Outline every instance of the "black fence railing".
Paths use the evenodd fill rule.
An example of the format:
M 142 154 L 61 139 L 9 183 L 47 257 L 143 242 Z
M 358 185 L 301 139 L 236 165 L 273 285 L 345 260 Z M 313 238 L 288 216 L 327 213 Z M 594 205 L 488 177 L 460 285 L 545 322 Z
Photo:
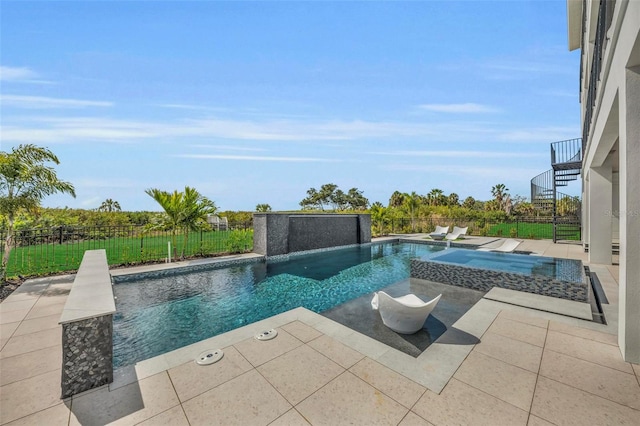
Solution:
M 609 6 L 608 8 L 608 3 L 614 4 L 605 0 L 600 0 L 597 23 L 589 81 L 589 85 L 587 89 L 587 96 L 585 108 L 585 114 L 583 122 L 583 142 L 587 143 L 595 105 L 598 87 L 599 83 L 606 40 L 606 34 L 610 21 L 607 15 L 612 13 Z M 582 43 L 583 43 L 582 50 L 584 53 L 584 37 Z M 586 8 L 586 1 L 583 7 Z
M 174 235 L 170 231 L 149 230 L 142 226 L 110 226 L 78 227 L 68 226 L 17 230 L 11 243 L 11 249 L 6 273 L 8 277 L 21 275 L 25 276 L 49 274 L 77 270 L 85 250 L 106 249 L 108 265 L 128 265 L 140 263 L 174 260 L 185 257 L 205 256 L 229 253 L 238 253 L 251 251 L 253 246 L 253 232 L 250 223 L 237 225 L 226 231 L 197 231 L 186 234 L 181 232 Z M 7 231 L 0 230 L 0 254 L 4 255 L 4 243 Z
M 551 148 L 551 162 L 552 166 L 559 165 L 565 163 L 573 164 L 574 163 L 580 163 L 582 160 L 582 138 L 577 138 L 573 139 L 556 142 L 550 144 Z
M 443 218 L 423 218 L 411 220 L 410 218 L 391 218 L 380 221 L 372 221 L 372 234 L 377 236 L 390 234 L 423 233 L 433 232 L 436 226 L 449 226 L 452 231 L 453 226 L 468 227 L 467 235 L 480 236 L 505 237 L 531 239 L 553 239 L 554 233 L 554 221 L 552 216 L 543 216 L 539 217 L 519 217 L 499 222 L 495 222 L 482 219 L 474 220 Z M 564 223 L 578 224 L 578 228 L 571 233 L 567 233 L 564 239 L 577 241 L 581 240 L 581 233 L 579 227 L 580 221 L 578 216 L 569 215 L 564 218 Z

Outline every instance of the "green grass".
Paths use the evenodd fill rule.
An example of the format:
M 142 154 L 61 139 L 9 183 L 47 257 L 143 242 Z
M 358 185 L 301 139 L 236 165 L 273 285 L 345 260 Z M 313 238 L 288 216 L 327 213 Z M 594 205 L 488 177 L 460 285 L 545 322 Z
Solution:
M 168 252 L 168 242 L 171 241 L 171 235 L 163 235 L 132 237 L 119 237 L 71 242 L 60 244 L 52 243 L 18 247 L 12 250 L 7 267 L 7 276 L 11 277 L 19 275 L 28 276 L 50 274 L 67 271 L 74 271 L 78 269 L 83 255 L 86 250 L 105 249 L 109 265 L 126 265 L 163 260 L 167 258 Z M 196 232 L 190 234 L 184 251 L 185 257 L 222 254 L 232 252 L 240 252 L 251 251 L 253 244 L 253 231 L 237 231 Z M 176 250 L 172 250 L 172 260 L 175 252 L 179 256 L 183 249 L 184 235 L 176 235 Z
M 538 223 L 520 222 L 518 223 L 506 223 L 490 225 L 486 236 L 516 237 L 519 238 L 542 239 L 553 239 L 553 224 L 549 223 Z M 580 232 L 575 232 L 571 237 L 565 237 L 565 239 L 580 240 Z M 512 235 L 512 230 L 516 230 L 518 234 Z

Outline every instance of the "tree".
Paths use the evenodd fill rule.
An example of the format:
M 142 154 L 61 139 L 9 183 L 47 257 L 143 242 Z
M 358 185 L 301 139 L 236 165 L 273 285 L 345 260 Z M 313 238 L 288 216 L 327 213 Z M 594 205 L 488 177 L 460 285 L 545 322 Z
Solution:
M 506 214 L 510 214 L 512 206 L 511 198 L 507 191 L 510 190 L 503 184 L 498 184 L 493 186 L 491 190 L 492 195 L 494 196 L 494 200 L 497 204 L 500 210 L 503 210 Z
M 380 202 L 376 202 L 371 205 L 371 217 L 373 224 L 377 225 L 378 235 L 383 235 L 384 229 L 384 223 L 388 213 L 388 209 L 383 206 Z
M 427 195 L 427 201 L 430 206 L 439 206 L 444 205 L 446 201 L 446 197 L 444 196 L 444 192 L 440 189 L 435 188 L 430 191 Z
M 393 208 L 401 207 L 404 203 L 404 194 L 399 192 L 400 191 L 395 191 L 391 196 L 391 197 L 389 201 L 389 207 L 395 207 Z
M 272 211 L 272 209 L 270 205 L 268 204 L 257 204 L 255 209 L 257 213 L 258 212 L 268 212 Z
M 474 209 L 476 201 L 473 197 L 469 196 L 464 200 L 463 205 L 463 207 L 470 209 Z
M 447 198 L 447 205 L 450 206 L 455 207 L 459 206 L 459 198 L 458 194 L 454 193 L 451 193 Z
M 107 199 L 99 206 L 97 210 L 99 211 L 106 212 L 121 211 L 121 207 L 117 200 L 115 201 L 109 198 L 110 199 Z
M 75 198 L 75 190 L 72 184 L 59 179 L 54 169 L 45 164 L 49 162 L 59 165 L 59 160 L 49 149 L 30 144 L 14 147 L 10 153 L 0 151 L 0 215 L 5 217 L 7 224 L 7 233 L 2 261 L 2 275 L 4 279 L 14 236 L 14 222 L 17 213 L 22 210 L 33 210 L 39 206 L 43 198 L 54 193 L 67 193 Z
M 404 194 L 404 205 L 409 212 L 411 221 L 412 233 L 415 229 L 415 211 L 419 208 L 420 204 L 420 197 L 415 191 L 410 194 Z
M 183 245 L 180 257 L 183 258 L 188 241 L 189 231 L 195 231 L 201 229 L 206 222 L 207 215 L 216 213 L 217 209 L 215 203 L 202 195 L 198 191 L 193 188 L 186 186 L 184 192 L 175 191 L 171 193 L 157 189 L 147 189 L 145 192 L 153 198 L 163 209 L 165 213 L 158 226 L 171 230 L 174 249 L 174 254 L 176 249 L 176 235 L 178 230 L 184 231 L 184 238 Z
M 369 200 L 363 195 L 363 191 L 359 190 L 356 188 L 350 188 L 346 195 L 346 199 L 350 209 L 353 210 L 360 210 L 362 211 L 367 209 L 369 204 Z

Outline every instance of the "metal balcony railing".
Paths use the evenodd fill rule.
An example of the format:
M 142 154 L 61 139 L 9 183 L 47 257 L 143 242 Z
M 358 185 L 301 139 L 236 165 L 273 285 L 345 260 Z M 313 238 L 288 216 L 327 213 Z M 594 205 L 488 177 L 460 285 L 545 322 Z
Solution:
M 582 159 L 583 148 L 581 139 L 579 138 L 551 143 L 551 165 L 556 170 L 578 168 L 579 170 Z
M 593 112 L 602 69 L 602 63 L 606 41 L 606 34 L 609 21 L 607 14 L 611 14 L 612 7 L 607 7 L 607 0 L 600 0 L 598 12 L 598 18 L 593 52 L 591 68 L 587 90 L 587 95 L 583 125 L 583 141 L 587 141 L 593 116 Z M 585 40 L 583 36 L 582 45 L 582 51 L 585 52 Z M 586 22 L 583 21 L 583 35 L 585 30 Z M 583 5 L 583 12 L 586 8 L 586 1 Z M 586 21 L 586 17 L 582 18 Z

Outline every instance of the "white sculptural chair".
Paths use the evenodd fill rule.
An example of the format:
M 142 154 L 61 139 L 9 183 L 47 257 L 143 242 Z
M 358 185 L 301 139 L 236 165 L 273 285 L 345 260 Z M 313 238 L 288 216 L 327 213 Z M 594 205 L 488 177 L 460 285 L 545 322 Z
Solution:
M 394 298 L 382 291 L 375 293 L 371 303 L 373 309 L 379 311 L 384 324 L 395 332 L 403 334 L 412 334 L 422 329 L 427 318 L 436 306 L 442 296 L 441 294 L 426 303 L 414 294 Z

